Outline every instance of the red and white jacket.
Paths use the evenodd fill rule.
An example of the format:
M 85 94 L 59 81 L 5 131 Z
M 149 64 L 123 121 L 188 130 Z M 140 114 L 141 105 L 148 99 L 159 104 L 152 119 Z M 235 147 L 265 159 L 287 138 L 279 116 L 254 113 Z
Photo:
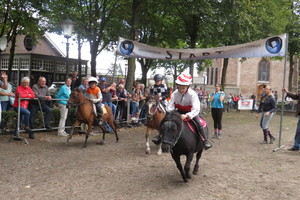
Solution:
M 197 116 L 200 112 L 200 102 L 197 93 L 193 90 L 189 88 L 187 92 L 185 94 L 181 94 L 178 90 L 175 90 L 172 95 L 170 100 L 167 105 L 166 110 L 169 112 L 174 110 L 177 109 L 180 111 L 184 111 L 191 119 Z

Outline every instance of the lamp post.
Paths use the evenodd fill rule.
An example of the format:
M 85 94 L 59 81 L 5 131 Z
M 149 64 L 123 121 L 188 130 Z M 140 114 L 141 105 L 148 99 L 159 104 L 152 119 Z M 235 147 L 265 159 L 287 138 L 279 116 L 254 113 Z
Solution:
M 3 51 L 6 49 L 7 45 L 7 38 L 4 36 L 0 38 L 0 50 Z
M 69 39 L 71 36 L 73 31 L 74 25 L 73 21 L 69 19 L 65 19 L 67 20 L 64 20 L 61 24 L 62 29 L 64 33 L 64 37 L 67 39 L 66 48 L 66 59 L 67 57 L 66 64 L 66 75 L 68 78 L 69 72 Z

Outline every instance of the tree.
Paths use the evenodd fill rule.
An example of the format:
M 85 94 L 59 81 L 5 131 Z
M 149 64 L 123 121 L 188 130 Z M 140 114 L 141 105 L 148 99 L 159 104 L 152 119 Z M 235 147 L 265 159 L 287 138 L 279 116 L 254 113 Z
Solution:
M 15 48 L 17 35 L 28 35 L 35 40 L 43 34 L 43 30 L 41 30 L 39 26 L 39 22 L 40 18 L 39 13 L 41 10 L 41 5 L 40 1 L 34 0 L 29 1 L 27 0 L 21 0 L 17 1 L 9 0 L 0 0 L 0 6 L 1 14 L 0 16 L 3 22 L 0 26 L 0 37 L 5 36 L 7 37 L 7 41 L 12 43 L 11 44 L 8 71 L 7 73 L 9 82 L 10 81 L 14 57 Z

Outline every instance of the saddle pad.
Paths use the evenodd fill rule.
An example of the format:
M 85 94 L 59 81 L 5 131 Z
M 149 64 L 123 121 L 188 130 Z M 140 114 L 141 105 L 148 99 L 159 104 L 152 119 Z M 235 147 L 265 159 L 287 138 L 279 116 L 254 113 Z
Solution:
M 103 115 L 104 114 L 108 113 L 107 112 L 107 108 L 106 110 L 105 105 L 102 104 Z M 93 104 L 93 110 L 95 115 L 97 116 L 97 112 L 95 104 Z

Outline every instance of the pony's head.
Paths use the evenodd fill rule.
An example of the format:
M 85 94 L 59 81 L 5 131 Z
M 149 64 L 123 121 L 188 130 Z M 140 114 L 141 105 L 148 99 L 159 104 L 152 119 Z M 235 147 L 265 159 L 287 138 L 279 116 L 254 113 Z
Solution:
M 149 120 L 153 118 L 154 115 L 159 108 L 159 101 L 154 98 L 154 96 L 150 95 L 148 96 L 147 96 L 145 104 L 147 113 L 146 114 L 147 119 L 149 119 Z
M 181 118 L 179 113 L 177 111 L 174 111 L 167 113 L 165 117 L 161 123 L 160 132 L 160 134 L 162 138 L 162 150 L 164 153 L 169 152 L 172 148 L 172 147 L 176 145 L 177 142 L 181 135 L 182 130 L 183 122 Z
M 68 103 L 68 105 L 72 105 L 76 106 L 80 104 L 82 100 L 86 99 L 85 98 L 82 92 L 83 91 L 77 88 L 76 88 L 71 92 L 70 97 Z

